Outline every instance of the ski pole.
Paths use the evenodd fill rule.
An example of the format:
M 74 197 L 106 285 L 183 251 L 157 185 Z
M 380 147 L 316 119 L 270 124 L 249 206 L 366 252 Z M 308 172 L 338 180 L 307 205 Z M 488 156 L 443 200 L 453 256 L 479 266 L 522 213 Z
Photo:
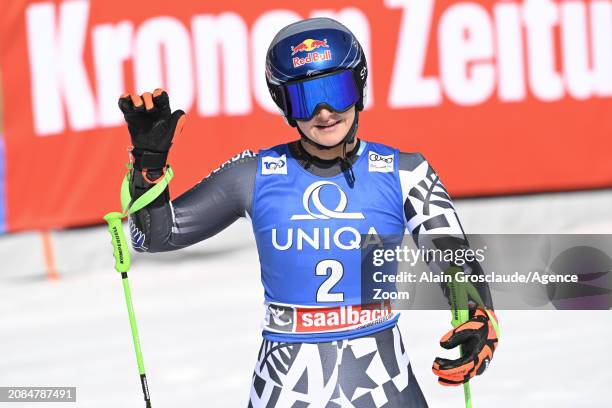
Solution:
M 115 270 L 121 274 L 124 293 L 129 319 L 132 337 L 140 378 L 142 390 L 147 408 L 151 408 L 151 403 L 148 385 L 145 371 L 138 330 L 132 300 L 128 277 L 131 261 L 126 239 L 122 227 L 122 219 L 133 213 L 138 211 L 146 206 L 156 199 L 165 189 L 173 177 L 172 169 L 168 166 L 166 167 L 163 178 L 136 200 L 132 201 L 130 189 L 132 164 L 127 165 L 128 171 L 122 182 L 121 189 L 121 196 L 122 212 L 111 212 L 105 215 L 104 218 L 108 225 L 108 230 L 112 237 L 111 241 L 113 248 L 113 253 L 115 260 Z
M 452 275 L 452 279 L 449 285 L 451 310 L 452 314 L 451 324 L 455 328 L 469 320 L 468 301 L 468 295 L 464 284 L 460 284 L 455 281 L 455 273 L 462 270 L 459 268 L 451 268 L 450 273 Z M 463 384 L 464 396 L 465 404 L 466 408 L 472 408 L 471 393 L 469 381 Z M 463 356 L 464 352 L 462 346 L 460 346 L 460 356 Z
M 128 277 L 128 271 L 130 267 L 130 258 L 125 237 L 122 228 L 122 222 L 123 214 L 118 212 L 114 212 L 107 214 L 104 218 L 108 224 L 108 229 L 111 234 L 115 260 L 115 268 L 121 275 L 125 298 L 129 319 L 133 342 L 144 399 L 146 404 L 146 408 L 151 408 L 151 403 L 142 354 L 138 330 L 132 300 Z
M 450 298 L 452 317 L 451 323 L 454 328 L 469 320 L 468 298 L 472 298 L 477 304 L 483 306 L 485 305 L 480 295 L 474 286 L 469 283 L 459 283 L 455 281 L 455 274 L 463 269 L 456 267 L 452 267 L 446 272 L 453 277 L 449 284 Z M 469 382 L 463 384 L 465 404 L 467 408 L 472 408 L 471 394 Z M 497 336 L 500 337 L 500 331 L 499 326 L 496 320 L 489 310 L 484 309 L 491 321 Z M 460 345 L 460 351 L 462 357 L 463 355 L 463 347 Z

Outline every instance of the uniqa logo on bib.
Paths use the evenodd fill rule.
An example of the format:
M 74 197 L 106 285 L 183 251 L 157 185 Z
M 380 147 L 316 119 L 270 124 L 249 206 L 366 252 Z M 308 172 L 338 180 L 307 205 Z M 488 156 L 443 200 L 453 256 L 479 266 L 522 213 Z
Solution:
M 362 213 L 344 213 L 348 202 L 345 192 L 335 183 L 328 181 L 319 181 L 310 185 L 305 191 L 303 197 L 303 205 L 307 213 L 307 214 L 292 215 L 291 220 L 335 219 L 365 219 Z M 321 201 L 320 196 L 320 192 L 325 185 L 335 187 L 340 195 L 340 199 L 335 209 L 331 210 L 325 207 Z M 317 212 L 313 212 L 310 207 L 311 202 Z
M 328 227 L 314 227 L 308 231 L 304 228 L 287 228 L 283 242 L 279 244 L 279 233 L 276 228 L 272 228 L 272 244 L 278 250 L 290 250 L 295 244 L 296 250 L 301 250 L 308 246 L 315 249 L 329 249 L 333 247 L 345 250 L 359 249 L 361 242 L 361 233 L 357 228 L 350 226 L 344 226 L 333 230 Z M 324 180 L 315 182 L 308 186 L 304 192 L 302 203 L 306 213 L 293 215 L 289 220 L 296 221 L 341 219 L 350 220 L 364 220 L 365 216 L 360 212 L 345 212 L 348 204 L 346 193 L 336 184 L 330 181 Z M 329 208 L 320 200 L 323 188 L 334 189 L 339 193 L 339 201 L 333 210 Z M 377 234 L 375 228 L 371 226 L 366 234 Z

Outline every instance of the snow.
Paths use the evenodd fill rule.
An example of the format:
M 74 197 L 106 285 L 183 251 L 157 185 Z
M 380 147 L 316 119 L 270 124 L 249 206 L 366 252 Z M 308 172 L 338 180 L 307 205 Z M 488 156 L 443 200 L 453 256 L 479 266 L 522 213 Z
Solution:
M 45 280 L 39 234 L 29 233 L 0 237 L 0 252 L 3 262 L 0 277 L 0 386 L 77 386 L 77 403 L 54 403 L 52 407 L 129 407 L 144 406 L 119 275 L 114 270 L 110 238 L 103 227 L 53 232 L 55 253 L 61 280 Z M 143 352 L 154 407 L 246 407 L 251 375 L 260 341 L 263 293 L 259 280 L 257 255 L 247 222 L 239 222 L 207 242 L 175 253 L 134 255 L 130 279 Z M 503 335 L 497 353 L 487 373 L 471 382 L 474 407 L 600 407 L 609 406 L 612 358 L 609 348 L 612 331 L 612 316 L 609 311 L 498 311 Z M 467 232 L 554 233 L 612 233 L 612 191 L 600 191 L 506 198 L 458 201 L 457 208 Z M 431 407 L 463 407 L 462 389 L 439 387 L 430 368 L 435 355 L 455 356 L 439 347 L 438 340 L 450 327 L 450 314 L 444 311 L 404 311 L 399 325 L 416 375 Z M 40 403 L 14 403 L 13 407 L 41 407 Z

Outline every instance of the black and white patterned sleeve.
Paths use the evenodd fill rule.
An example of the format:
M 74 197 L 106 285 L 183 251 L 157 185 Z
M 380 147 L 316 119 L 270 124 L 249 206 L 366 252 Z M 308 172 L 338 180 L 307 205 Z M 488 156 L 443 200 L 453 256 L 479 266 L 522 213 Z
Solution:
M 467 249 L 469 244 L 451 198 L 437 174 L 425 158 L 419 153 L 399 153 L 399 172 L 406 229 L 412 236 L 417 248 L 448 250 Z M 492 301 L 489 289 L 487 284 L 476 284 L 476 288 L 486 306 L 492 308 Z M 466 274 L 483 274 L 481 265 L 477 261 L 461 266 Z M 433 272 L 442 273 L 452 266 L 457 266 L 438 260 L 429 264 Z M 443 285 L 444 292 L 448 296 L 448 289 Z
M 167 190 L 153 202 L 143 209 L 130 216 L 130 230 L 133 248 L 140 252 L 159 252 L 180 249 L 211 237 L 226 228 L 241 217 L 249 217 L 251 209 L 252 195 L 257 167 L 257 155 L 247 150 L 228 160 L 193 187 L 172 201 L 169 200 L 169 195 Z M 145 192 L 150 186 L 139 173 L 135 171 L 132 189 L 132 197 L 136 198 Z

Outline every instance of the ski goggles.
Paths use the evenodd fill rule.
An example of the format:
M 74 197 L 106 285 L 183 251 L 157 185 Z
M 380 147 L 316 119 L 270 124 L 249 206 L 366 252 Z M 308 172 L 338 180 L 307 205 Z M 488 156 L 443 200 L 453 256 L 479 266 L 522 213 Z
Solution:
M 336 112 L 341 112 L 345 111 L 358 102 L 360 98 L 360 93 L 356 84 L 355 79 L 351 70 L 343 70 L 320 76 L 313 78 L 292 82 L 285 84 L 283 88 L 286 102 L 285 113 L 289 118 L 296 120 L 310 120 L 321 107 L 325 107 Z

